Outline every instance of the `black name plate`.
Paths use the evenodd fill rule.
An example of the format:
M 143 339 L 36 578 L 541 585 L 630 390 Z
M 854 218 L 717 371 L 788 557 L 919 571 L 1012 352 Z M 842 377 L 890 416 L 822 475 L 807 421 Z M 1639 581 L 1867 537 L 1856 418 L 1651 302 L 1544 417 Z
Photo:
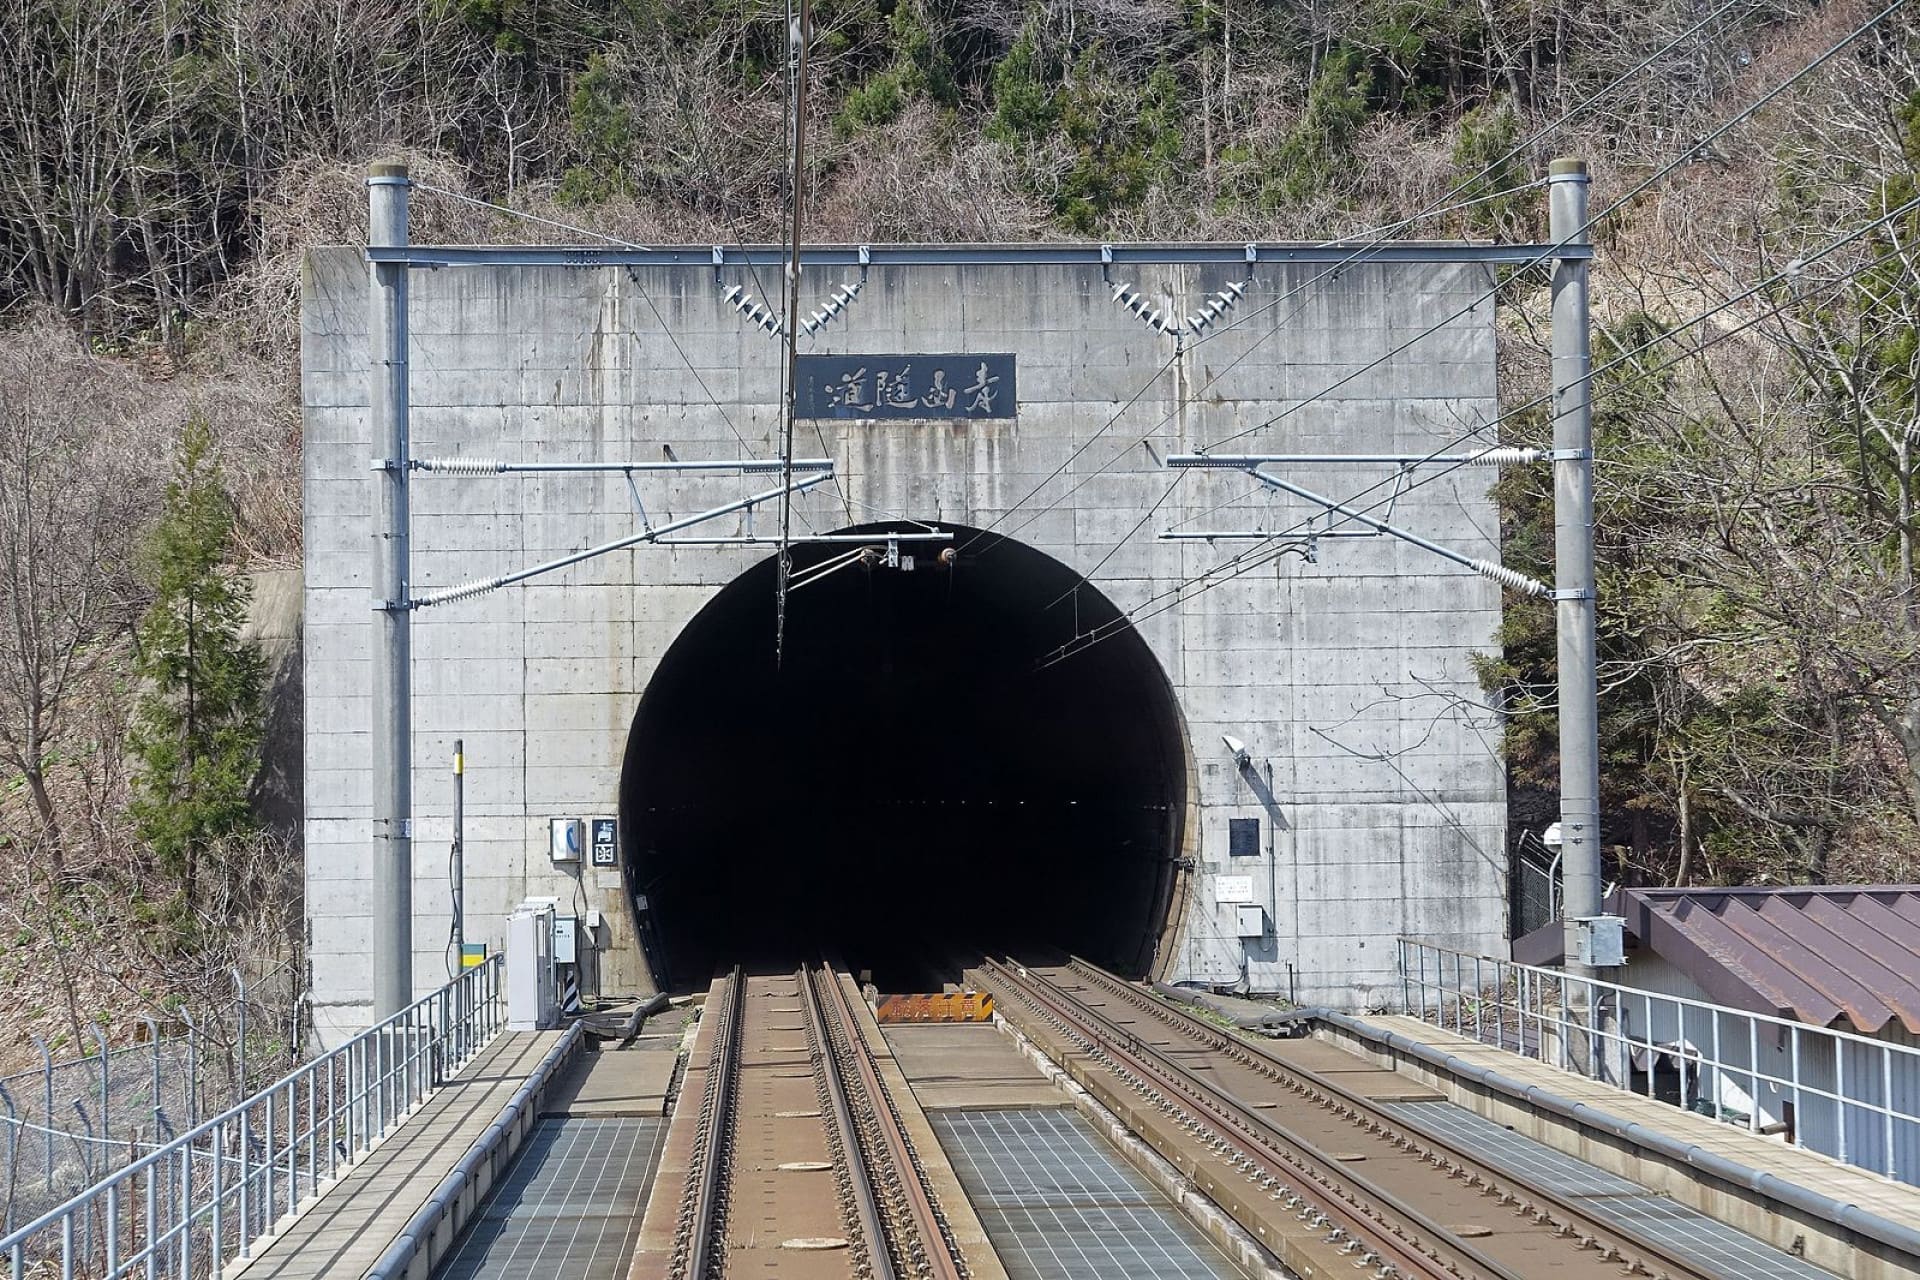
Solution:
M 808 419 L 912 419 L 916 418 L 1011 419 L 1017 415 L 1016 362 L 1012 353 L 942 355 L 917 353 L 897 355 L 802 355 L 798 357 L 797 415 Z

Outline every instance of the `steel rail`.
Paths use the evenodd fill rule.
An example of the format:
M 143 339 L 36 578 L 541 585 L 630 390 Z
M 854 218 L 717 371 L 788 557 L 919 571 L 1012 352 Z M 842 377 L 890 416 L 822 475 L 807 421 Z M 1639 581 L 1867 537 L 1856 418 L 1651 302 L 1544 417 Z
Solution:
M 938 1280 L 964 1280 L 966 1274 L 957 1257 L 957 1252 L 925 1181 L 923 1172 L 890 1094 L 881 1080 L 870 1048 L 861 1034 L 858 1018 L 832 965 L 823 962 L 818 971 L 823 985 L 831 995 L 830 1006 L 843 1029 L 850 1059 L 886 1144 L 888 1158 L 905 1193 L 914 1224 L 920 1238 L 929 1273 Z
M 872 1280 L 895 1280 L 896 1276 L 879 1200 L 863 1153 L 838 1055 L 834 1051 L 825 1013 L 814 980 L 817 972 L 808 964 L 797 973 L 814 1048 L 814 1068 L 824 1080 L 840 1140 L 844 1169 L 867 1248 Z
M 1067 968 L 1169 1027 L 1228 1053 L 1259 1060 L 1259 1068 L 1299 1092 L 1316 1092 L 1362 1125 L 1377 1125 L 1386 1134 L 1407 1136 L 1446 1155 L 1442 1159 L 1484 1183 L 1490 1195 L 1509 1188 L 1535 1205 L 1545 1205 L 1564 1218 L 1578 1220 L 1585 1235 L 1642 1253 L 1643 1260 L 1673 1269 L 1677 1275 L 1699 1275 L 1692 1263 L 1666 1246 L 1625 1226 L 1600 1222 L 1573 1201 L 1552 1190 L 1526 1184 L 1484 1162 L 1456 1142 L 1423 1123 L 1383 1113 L 1372 1100 L 1314 1070 L 1283 1059 L 1260 1044 L 1232 1034 L 1138 988 L 1079 957 L 1070 957 Z
M 713 1262 L 720 1212 L 722 1181 L 739 1061 L 739 1039 L 743 1010 L 745 980 L 743 968 L 735 966 L 728 977 L 726 992 L 714 1028 L 714 1042 L 708 1053 L 707 1078 L 703 1093 L 699 1152 L 702 1163 L 695 1189 L 684 1275 L 690 1280 L 706 1280 Z
M 1401 1275 L 1450 1280 L 1472 1273 L 1501 1280 L 1538 1280 L 1504 1266 L 1389 1192 L 1259 1114 L 1226 1091 L 1206 1081 L 1080 1003 L 1054 983 L 1023 968 L 988 960 L 981 963 L 991 980 L 1016 999 L 1024 1001 L 1183 1107 L 1197 1110 L 1199 1120 L 1275 1180 L 1286 1185 L 1350 1235 L 1366 1241 L 1369 1249 Z M 1431 1236 L 1431 1243 L 1407 1237 L 1393 1226 L 1397 1220 Z

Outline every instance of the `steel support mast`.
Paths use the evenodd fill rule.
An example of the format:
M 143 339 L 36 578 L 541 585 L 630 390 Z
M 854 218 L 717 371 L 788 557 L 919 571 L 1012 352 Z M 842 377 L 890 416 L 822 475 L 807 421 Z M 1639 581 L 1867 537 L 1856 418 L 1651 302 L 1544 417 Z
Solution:
M 1585 922 L 1601 914 L 1601 887 L 1595 602 L 1593 443 L 1590 386 L 1591 358 L 1589 327 L 1589 175 L 1585 160 L 1559 157 L 1549 166 L 1550 240 L 1566 251 L 1555 257 L 1551 282 L 1552 396 L 1554 438 L 1555 586 L 1557 640 L 1564 938 L 1568 972 L 1591 978 L 1592 966 L 1576 962 Z
M 370 383 L 372 522 L 370 583 L 372 600 L 371 668 L 372 946 L 374 1021 L 403 1010 L 412 1000 L 412 885 L 408 451 L 409 417 L 408 334 L 408 269 L 405 262 L 377 261 L 370 265 Z M 408 172 L 403 164 L 374 164 L 368 172 L 370 247 L 404 247 L 408 240 Z

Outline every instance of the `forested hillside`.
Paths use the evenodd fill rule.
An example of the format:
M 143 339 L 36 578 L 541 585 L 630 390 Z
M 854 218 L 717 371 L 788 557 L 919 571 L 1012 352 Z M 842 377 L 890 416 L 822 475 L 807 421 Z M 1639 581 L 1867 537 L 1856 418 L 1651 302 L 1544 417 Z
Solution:
M 809 238 L 844 241 L 1328 237 L 1398 223 L 1409 237 L 1545 237 L 1538 177 L 1552 154 L 1585 154 L 1595 170 L 1599 384 L 1604 745 L 1616 876 L 1642 882 L 1917 878 L 1920 869 L 1920 685 L 1914 585 L 1920 387 L 1919 22 L 1900 5 L 1737 0 L 817 0 L 808 100 Z M 778 241 L 787 208 L 788 13 L 766 0 L 2 0 L 0 16 L 0 565 L 0 1042 L 39 1028 L 71 1039 L 113 997 L 159 1006 L 213 999 L 231 965 L 298 973 L 298 859 L 233 799 L 257 743 L 261 672 L 235 633 L 221 664 L 170 662 L 197 601 L 245 600 L 236 572 L 298 562 L 297 291 L 302 248 L 363 238 L 365 163 L 398 156 L 430 187 L 413 201 L 419 240 Z M 1547 820 L 1554 768 L 1550 611 L 1513 598 L 1502 652 L 1484 664 L 1488 706 L 1506 713 L 1516 830 Z M 1505 397 L 1520 406 L 1541 391 L 1544 279 L 1523 272 L 1504 286 Z M 1510 564 L 1538 573 L 1551 557 L 1545 493 L 1534 475 L 1502 481 Z M 1536 410 L 1503 424 L 1509 442 L 1539 442 L 1547 424 Z M 211 727 L 178 710 L 211 693 L 231 722 Z

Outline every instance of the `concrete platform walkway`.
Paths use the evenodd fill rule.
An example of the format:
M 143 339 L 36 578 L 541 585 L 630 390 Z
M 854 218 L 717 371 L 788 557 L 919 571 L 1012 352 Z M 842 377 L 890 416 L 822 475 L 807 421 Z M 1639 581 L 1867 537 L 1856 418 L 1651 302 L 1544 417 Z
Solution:
M 1920 1257 L 1787 1204 L 1780 1195 L 1723 1182 L 1684 1162 L 1666 1157 L 1599 1125 L 1598 1117 L 1668 1136 L 1701 1152 L 1719 1156 L 1787 1185 L 1804 1188 L 1875 1215 L 1900 1228 L 1920 1230 L 1920 1189 L 1681 1109 L 1437 1027 L 1413 1017 L 1376 1015 L 1348 1021 L 1375 1034 L 1384 1033 L 1505 1077 L 1524 1090 L 1536 1090 L 1584 1108 L 1594 1124 L 1566 1116 L 1529 1094 L 1487 1087 L 1459 1074 L 1333 1024 L 1319 1034 L 1435 1090 L 1471 1112 L 1641 1185 L 1853 1280 L 1920 1276 Z
M 1000 1029 L 991 1024 L 904 1023 L 881 1026 L 886 1044 L 923 1110 L 998 1108 L 1058 1108 L 1072 1105 L 1066 1095 L 1039 1073 Z
M 298 1216 L 270 1238 L 257 1244 L 253 1258 L 226 1266 L 223 1280 L 308 1280 L 319 1277 L 358 1278 L 392 1245 L 441 1182 L 454 1168 L 555 1045 L 560 1032 L 503 1033 Z
M 542 1104 L 541 1115 L 574 1119 L 664 1117 L 678 1055 L 672 1050 L 644 1049 L 621 1049 L 587 1054 L 567 1075 L 555 1083 Z
M 1368 1022 L 1496 1070 L 1515 1079 L 1556 1092 L 1569 1099 L 1673 1135 L 1706 1150 L 1871 1211 L 1920 1230 L 1920 1189 L 1790 1144 L 1779 1138 L 1756 1135 L 1739 1126 L 1724 1123 L 1465 1037 L 1406 1016 L 1374 1016 Z

